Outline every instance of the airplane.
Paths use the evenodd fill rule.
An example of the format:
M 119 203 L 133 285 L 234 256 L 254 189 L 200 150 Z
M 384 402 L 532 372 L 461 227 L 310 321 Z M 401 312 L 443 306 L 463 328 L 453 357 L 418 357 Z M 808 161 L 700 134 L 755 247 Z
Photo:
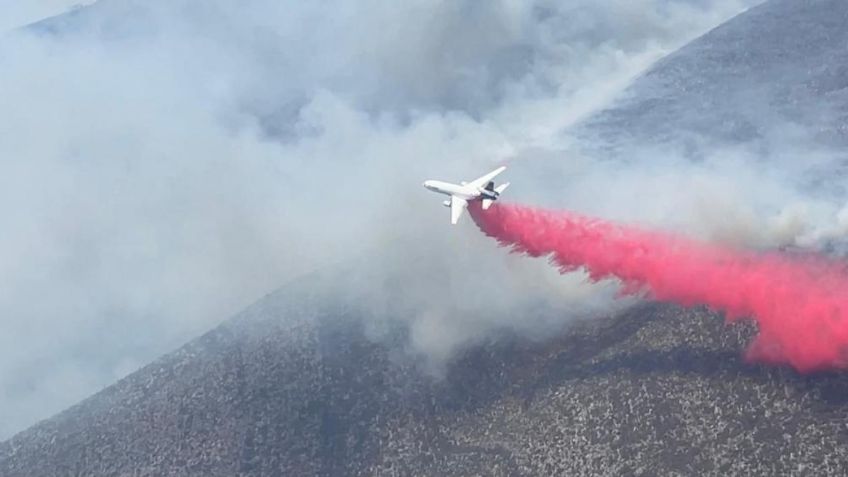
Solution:
M 505 189 L 509 186 L 508 182 L 496 187 L 492 179 L 507 168 L 503 166 L 481 177 L 470 182 L 463 182 L 456 184 L 433 180 L 428 180 L 423 183 L 424 187 L 432 191 L 450 196 L 450 200 L 444 201 L 443 206 L 451 208 L 451 224 L 456 224 L 470 201 L 481 200 L 483 210 L 488 209 L 494 201 L 498 199 Z

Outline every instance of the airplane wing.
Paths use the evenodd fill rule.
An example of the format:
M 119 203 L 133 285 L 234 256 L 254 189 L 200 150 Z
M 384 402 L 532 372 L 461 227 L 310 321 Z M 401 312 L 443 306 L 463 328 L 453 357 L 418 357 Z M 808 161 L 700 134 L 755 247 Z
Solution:
M 497 169 L 475 180 L 470 182 L 469 184 L 477 187 L 483 187 L 496 176 L 505 170 L 507 166 L 502 166 Z
M 463 199 L 456 196 L 451 196 L 451 223 L 455 225 L 458 221 L 460 217 L 465 209 L 467 205 L 467 201 Z

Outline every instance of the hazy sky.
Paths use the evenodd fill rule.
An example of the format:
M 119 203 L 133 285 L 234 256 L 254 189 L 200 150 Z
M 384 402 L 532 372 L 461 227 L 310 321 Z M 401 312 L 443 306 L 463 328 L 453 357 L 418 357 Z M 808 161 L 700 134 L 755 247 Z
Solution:
M 728 189 L 722 169 L 673 167 L 656 176 L 664 161 L 646 158 L 645 167 L 609 171 L 563 153 L 570 125 L 613 101 L 631 79 L 664 55 L 756 2 L 741 0 L 644 0 L 354 1 L 304 2 L 269 0 L 113 0 L 92 6 L 74 27 L 56 37 L 23 32 L 4 38 L 0 51 L 0 214 L 5 221 L 0 241 L 0 438 L 61 410 L 212 326 L 300 274 L 365 258 L 366 269 L 404 284 L 400 317 L 410 325 L 410 348 L 438 366 L 462 345 L 504 326 L 531 333 L 615 306 L 613 284 L 587 285 L 580 274 L 561 277 L 543 262 L 508 256 L 479 234 L 468 220 L 451 229 L 442 200 L 420 187 L 424 178 L 471 179 L 505 160 L 512 164 L 504 179 L 522 178 L 521 166 L 537 155 L 562 155 L 564 170 L 578 172 L 568 189 L 513 180 L 509 200 L 556 199 L 586 210 L 699 232 L 701 223 L 667 220 L 675 215 L 693 217 L 683 205 Z M 69 3 L 1 1 L 0 16 L 10 27 L 62 9 Z M 741 177 L 731 209 L 756 191 L 782 191 L 780 180 L 749 188 L 761 175 L 729 165 Z M 653 198 L 637 210 L 632 196 L 646 183 L 681 194 Z M 532 316 L 515 312 L 540 305 L 557 312 Z M 382 289 L 363 289 L 379 311 Z M 481 288 L 480 276 L 499 277 Z

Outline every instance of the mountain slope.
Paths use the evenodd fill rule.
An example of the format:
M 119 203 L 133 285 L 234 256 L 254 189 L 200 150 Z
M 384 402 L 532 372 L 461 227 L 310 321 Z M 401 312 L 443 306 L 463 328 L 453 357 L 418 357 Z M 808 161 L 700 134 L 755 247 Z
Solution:
M 390 344 L 375 344 L 366 337 L 354 312 L 291 292 L 279 292 L 262 300 L 234 320 L 67 411 L 28 430 L 0 446 L 0 475 L 532 475 L 562 473 L 569 475 L 699 473 L 789 473 L 801 467 L 814 474 L 848 471 L 848 431 L 843 422 L 848 384 L 840 375 L 799 378 L 790 372 L 746 366 L 737 356 L 750 331 L 746 327 L 725 328 L 720 317 L 703 311 L 656 305 L 642 306 L 614 319 L 587 323 L 544 345 L 506 338 L 463 354 L 440 381 L 423 375 Z
M 772 0 L 736 17 L 663 59 L 633 83 L 613 107 L 592 117 L 581 126 L 583 135 L 619 154 L 639 145 L 668 145 L 684 149 L 697 157 L 700 150 L 716 144 L 747 144 L 765 154 L 776 152 L 775 148 L 803 138 L 805 147 L 812 140 L 832 146 L 844 146 L 848 140 L 846 133 L 848 102 L 848 49 L 848 6 L 838 0 Z

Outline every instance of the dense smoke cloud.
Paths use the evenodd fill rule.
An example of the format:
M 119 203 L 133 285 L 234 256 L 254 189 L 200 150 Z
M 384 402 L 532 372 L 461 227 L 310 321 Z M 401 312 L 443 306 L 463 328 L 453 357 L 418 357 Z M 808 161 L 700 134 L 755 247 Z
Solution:
M 572 318 L 612 310 L 615 284 L 589 285 L 579 273 L 563 280 L 543 263 L 504 256 L 467 221 L 456 229 L 448 227 L 446 211 L 420 184 L 424 178 L 469 179 L 508 159 L 516 178 L 533 168 L 531 158 L 563 151 L 568 127 L 611 101 L 631 79 L 658 58 L 756 2 L 740 0 L 540 1 L 276 2 L 104 0 L 71 16 L 4 36 L 0 48 L 0 213 L 4 220 L 0 243 L 0 410 L 0 436 L 6 436 L 65 407 L 235 313 L 250 302 L 303 273 L 366 257 L 375 270 L 405 282 L 402 307 L 411 326 L 410 349 L 427 357 L 436 369 L 461 345 L 502 327 L 540 335 Z M 560 173 L 576 173 L 568 183 L 518 182 L 509 192 L 518 198 L 566 202 L 614 215 L 657 221 L 667 220 L 669 201 L 648 200 L 638 208 L 630 195 L 643 189 L 651 168 L 625 169 L 608 178 L 591 173 L 592 159 L 563 160 Z M 704 175 L 706 193 L 720 195 L 721 171 Z M 666 186 L 689 172 L 677 166 L 657 185 Z M 381 290 L 362 290 L 378 309 Z M 726 208 L 738 209 L 732 193 Z M 548 312 L 526 313 L 534 305 Z

